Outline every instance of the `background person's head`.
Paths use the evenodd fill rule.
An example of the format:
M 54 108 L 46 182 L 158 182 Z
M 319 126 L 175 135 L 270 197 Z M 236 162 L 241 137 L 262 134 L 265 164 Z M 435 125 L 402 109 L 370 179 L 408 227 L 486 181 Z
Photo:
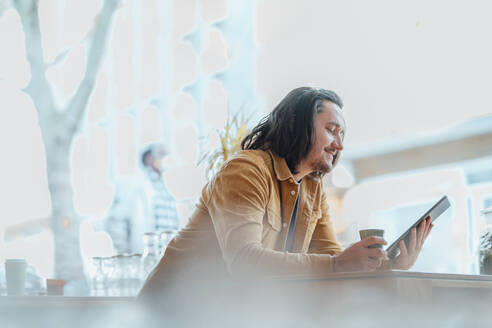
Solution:
M 312 152 L 321 150 L 313 150 L 317 139 L 315 124 L 317 116 L 324 111 L 332 111 L 339 121 L 343 121 L 343 131 L 345 127 L 341 111 L 343 104 L 342 100 L 335 92 L 324 89 L 308 87 L 301 87 L 293 90 L 287 94 L 271 113 L 264 117 L 252 131 L 241 143 L 242 149 L 269 149 L 286 160 L 288 166 L 292 173 L 296 174 L 301 161 L 316 157 Z M 329 166 L 319 166 L 313 169 L 319 173 L 327 173 L 335 166 L 340 154 L 340 148 L 333 152 L 332 161 Z M 330 147 L 330 151 L 337 147 Z
M 151 169 L 160 174 L 161 172 L 161 162 L 162 158 L 166 156 L 168 153 L 165 146 L 159 143 L 157 144 L 152 144 L 147 147 L 143 152 L 141 156 L 141 160 L 143 165 Z

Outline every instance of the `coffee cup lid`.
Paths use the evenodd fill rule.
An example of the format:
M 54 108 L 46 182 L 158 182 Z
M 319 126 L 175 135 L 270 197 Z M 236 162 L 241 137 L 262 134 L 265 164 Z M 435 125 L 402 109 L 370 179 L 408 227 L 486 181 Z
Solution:
M 6 262 L 17 263 L 26 263 L 26 260 L 24 259 L 6 259 L 5 262 L 8 263 Z

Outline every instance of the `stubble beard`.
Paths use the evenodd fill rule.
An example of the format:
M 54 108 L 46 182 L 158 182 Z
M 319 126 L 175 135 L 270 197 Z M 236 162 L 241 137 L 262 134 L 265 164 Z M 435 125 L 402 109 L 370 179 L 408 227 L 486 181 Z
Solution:
M 325 174 L 330 173 L 333 167 L 324 160 L 321 159 L 317 159 L 312 162 L 310 166 L 313 172 L 317 172 L 323 174 Z

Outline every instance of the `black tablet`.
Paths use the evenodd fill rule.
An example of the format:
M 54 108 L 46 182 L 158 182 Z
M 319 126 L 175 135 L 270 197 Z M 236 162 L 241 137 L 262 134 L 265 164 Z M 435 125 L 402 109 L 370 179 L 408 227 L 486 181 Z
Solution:
M 388 257 L 392 260 L 398 256 L 400 249 L 399 245 L 401 240 L 404 240 L 407 247 L 408 247 L 408 243 L 410 235 L 411 229 L 418 226 L 420 223 L 428 217 L 430 217 L 432 223 L 436 219 L 442 214 L 450 207 L 450 203 L 447 196 L 444 196 L 418 219 L 413 225 L 394 242 L 389 246 L 386 250 Z

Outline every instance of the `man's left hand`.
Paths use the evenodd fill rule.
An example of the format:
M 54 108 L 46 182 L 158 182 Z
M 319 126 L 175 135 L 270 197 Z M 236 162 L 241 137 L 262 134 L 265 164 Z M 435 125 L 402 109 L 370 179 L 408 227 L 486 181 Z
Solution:
M 410 269 L 413 266 L 417 259 L 424 243 L 434 225 L 431 222 L 430 216 L 426 220 L 422 221 L 418 228 L 418 232 L 415 227 L 411 230 L 408 248 L 404 241 L 405 240 L 400 241 L 400 254 L 396 259 L 393 265 L 393 269 L 406 270 Z

